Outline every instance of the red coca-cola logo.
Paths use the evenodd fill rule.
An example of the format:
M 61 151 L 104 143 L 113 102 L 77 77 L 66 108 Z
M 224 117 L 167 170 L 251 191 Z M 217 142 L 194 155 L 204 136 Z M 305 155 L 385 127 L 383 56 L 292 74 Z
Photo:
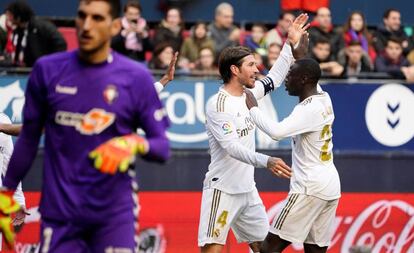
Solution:
M 407 202 L 402 200 L 376 200 L 363 206 L 360 198 L 355 202 L 348 197 L 341 200 L 341 203 L 335 221 L 334 231 L 329 252 L 349 253 L 349 249 L 353 246 L 365 246 L 371 249 L 375 253 L 414 253 L 414 206 Z M 268 216 L 271 221 L 284 205 L 284 200 L 275 204 L 268 209 Z M 303 251 L 303 246 L 294 244 L 288 252 Z M 366 202 L 370 201 L 370 197 L 364 201 Z

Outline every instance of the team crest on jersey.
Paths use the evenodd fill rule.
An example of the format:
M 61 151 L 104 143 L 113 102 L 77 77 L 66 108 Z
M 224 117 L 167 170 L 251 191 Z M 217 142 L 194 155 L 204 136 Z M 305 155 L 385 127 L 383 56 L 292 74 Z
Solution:
M 223 122 L 222 128 L 224 135 L 231 134 L 233 131 L 230 123 L 226 122 L 224 124 Z
M 104 91 L 103 94 L 105 100 L 108 104 L 112 104 L 114 100 L 118 97 L 118 92 L 116 86 L 109 84 Z

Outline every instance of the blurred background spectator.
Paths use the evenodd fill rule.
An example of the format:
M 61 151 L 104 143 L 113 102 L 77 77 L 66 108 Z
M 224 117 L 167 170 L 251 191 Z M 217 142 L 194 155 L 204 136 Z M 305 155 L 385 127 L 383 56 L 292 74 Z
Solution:
M 323 75 L 335 76 L 339 76 L 342 75 L 344 68 L 342 65 L 335 61 L 334 57 L 331 53 L 331 45 L 327 39 L 323 37 L 319 37 L 314 43 L 313 47 L 312 45 L 310 56 L 317 61 L 320 65 L 322 72 Z
M 164 20 L 163 18 L 158 27 L 156 28 L 153 42 L 155 46 L 161 43 L 166 42 L 170 44 L 174 51 L 180 50 L 183 42 L 183 38 L 184 24 L 182 17 L 181 12 L 178 8 L 171 8 L 167 10 Z
M 209 47 L 214 51 L 214 43 L 212 39 L 208 37 L 208 32 L 206 23 L 202 22 L 198 22 L 191 28 L 190 37 L 186 38 L 181 48 L 180 55 L 179 66 L 190 69 L 194 68 L 199 58 L 199 54 L 202 49 Z
M 263 61 L 265 66 L 267 70 L 271 70 L 270 69 L 273 65 L 279 56 L 280 55 L 281 47 L 277 42 L 274 42 L 269 45 L 267 49 L 267 56 L 263 57 Z
M 132 59 L 143 62 L 145 59 L 145 53 L 151 50 L 152 48 L 149 37 L 148 27 L 145 19 L 141 16 L 142 10 L 140 3 L 136 0 L 129 0 L 124 7 L 124 15 L 121 20 L 122 27 L 120 33 L 112 39 L 111 47 L 116 51 L 129 57 Z
M 199 53 L 199 57 L 196 62 L 195 68 L 193 69 L 191 73 L 199 75 L 217 75 L 219 74 L 217 66 L 215 64 L 215 55 L 214 50 L 210 47 L 207 46 L 200 49 Z
M 277 23 L 276 27 L 268 31 L 266 35 L 266 43 L 268 47 L 271 43 L 276 43 L 280 45 L 283 45 L 287 38 L 287 32 L 290 25 L 293 21 L 295 17 L 295 15 L 291 12 L 285 11 L 280 14 Z
M 381 53 L 387 45 L 387 41 L 392 37 L 397 38 L 401 41 L 404 55 L 408 55 L 409 51 L 413 49 L 413 43 L 411 39 L 407 35 L 404 30 L 404 28 L 401 24 L 401 15 L 399 10 L 391 8 L 386 10 L 383 15 L 383 23 L 378 26 L 376 32 L 375 31 L 374 43 L 377 53 Z
M 355 76 L 361 73 L 371 72 L 373 69 L 370 59 L 365 53 L 360 41 L 354 40 L 347 43 L 345 49 L 340 52 L 338 58 L 338 63 L 342 65 L 344 69 L 342 76 L 346 77 L 349 76 Z
M 256 52 L 262 56 L 266 55 L 267 54 L 266 43 L 265 38 L 267 29 L 266 28 L 264 24 L 260 23 L 254 23 L 252 27 L 249 35 L 247 35 L 244 41 L 244 46 L 248 47 L 249 48 L 254 52 Z
M 231 46 L 235 46 L 239 45 L 240 37 L 240 29 L 233 24 L 234 11 L 232 5 L 226 2 L 224 2 L 219 4 L 216 8 L 215 13 L 215 18 L 213 23 L 209 24 L 208 29 L 210 33 L 210 36 L 213 40 L 215 44 L 215 56 L 218 60 L 218 54 L 225 48 Z
M 172 45 L 167 42 L 162 42 L 164 43 L 160 43 L 155 46 L 153 54 L 148 66 L 152 69 L 160 70 L 164 70 L 168 69 L 169 64 L 171 61 L 175 52 L 172 46 Z
M 385 72 L 394 78 L 404 79 L 405 76 L 401 68 L 410 66 L 409 62 L 403 54 L 403 43 L 400 38 L 396 37 L 390 37 L 386 44 L 385 50 L 376 58 L 375 65 L 375 69 L 379 72 Z
M 313 48 L 314 44 L 319 38 L 323 38 L 330 42 L 330 51 L 333 58 L 335 58 L 340 49 L 343 48 L 343 41 L 340 35 L 334 28 L 332 22 L 331 13 L 329 9 L 325 7 L 317 9 L 316 15 L 310 25 L 309 31 L 310 43 L 310 48 Z
M 347 21 L 343 28 L 343 37 L 346 47 L 353 41 L 358 41 L 365 53 L 369 55 L 371 62 L 374 62 L 376 57 L 376 53 L 374 48 L 372 44 L 372 36 L 367 27 L 365 18 L 362 12 L 358 11 L 353 11 L 348 17 Z
M 19 0 L 10 3 L 6 8 L 6 23 L 9 21 L 13 29 L 11 38 L 9 37 L 10 40 L 6 42 L 6 53 L 1 65 L 7 65 L 25 67 L 31 67 L 39 57 L 52 53 L 66 50 L 67 45 L 64 39 L 57 29 L 55 25 L 45 20 L 36 18 L 32 8 L 24 1 Z

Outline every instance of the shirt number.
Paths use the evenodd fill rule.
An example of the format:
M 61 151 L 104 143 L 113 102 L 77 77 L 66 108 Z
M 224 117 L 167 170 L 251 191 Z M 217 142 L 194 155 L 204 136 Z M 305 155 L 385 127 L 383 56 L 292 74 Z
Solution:
M 332 135 L 331 124 L 330 126 L 329 124 L 324 126 L 321 132 L 320 139 L 321 140 L 325 140 L 323 145 L 321 148 L 320 156 L 320 160 L 324 162 L 329 161 L 332 159 L 332 153 L 328 151 L 329 145 L 332 139 Z

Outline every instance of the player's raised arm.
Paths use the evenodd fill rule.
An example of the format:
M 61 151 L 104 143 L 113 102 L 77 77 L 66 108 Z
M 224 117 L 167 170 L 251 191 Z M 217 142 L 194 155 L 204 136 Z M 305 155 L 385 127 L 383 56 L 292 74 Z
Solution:
M 272 120 L 268 119 L 258 107 L 257 105 L 257 101 L 253 94 L 248 90 L 246 90 L 246 104 L 250 112 L 251 117 L 259 129 L 260 129 L 268 135 L 275 140 L 279 140 L 299 134 L 306 132 L 313 127 L 312 122 L 314 122 L 312 119 L 313 115 L 306 111 L 297 108 L 287 117 L 283 121 L 279 122 Z
M 278 58 L 274 64 L 269 71 L 266 77 L 260 80 L 256 81 L 255 86 L 251 91 L 257 99 L 260 99 L 267 94 L 279 87 L 285 78 L 288 72 L 290 67 L 293 63 L 295 59 L 294 58 L 292 52 L 295 51 L 295 55 L 303 55 L 302 51 L 308 46 L 302 43 L 307 43 L 306 39 L 301 40 L 302 36 L 306 33 L 306 29 L 310 26 L 307 24 L 308 18 L 309 18 L 307 14 L 300 14 L 294 21 L 289 28 L 288 35 L 288 40 L 284 45 Z M 296 49 L 292 50 L 295 45 L 297 45 Z
M 168 68 L 166 72 L 163 76 L 159 81 L 154 83 L 157 93 L 160 93 L 167 85 L 170 81 L 174 80 L 175 72 L 176 68 L 176 64 L 178 57 L 179 52 L 178 51 L 174 53 L 173 57 L 170 62 Z

